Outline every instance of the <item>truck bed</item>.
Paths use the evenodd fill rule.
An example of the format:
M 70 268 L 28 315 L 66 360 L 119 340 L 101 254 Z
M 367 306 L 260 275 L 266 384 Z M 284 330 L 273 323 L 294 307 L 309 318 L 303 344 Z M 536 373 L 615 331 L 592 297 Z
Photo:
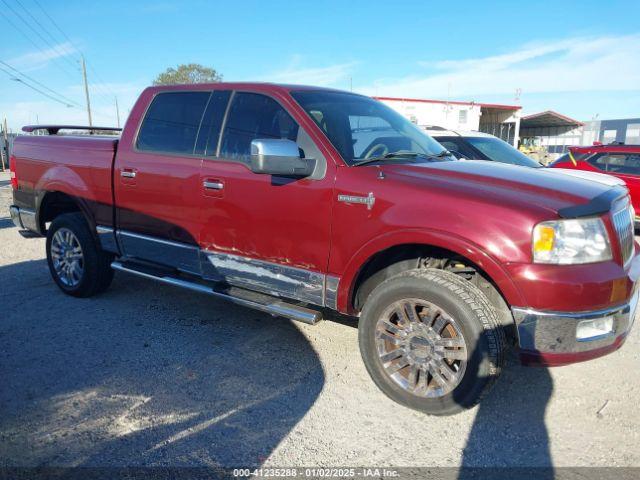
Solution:
M 18 187 L 15 193 L 15 202 L 18 207 L 37 211 L 39 199 L 37 193 L 45 191 L 66 193 L 88 203 L 100 204 L 111 224 L 112 195 L 111 180 L 113 163 L 119 139 L 115 136 L 71 135 L 21 135 L 15 139 L 13 148 L 14 166 Z M 95 211 L 95 206 L 88 211 Z

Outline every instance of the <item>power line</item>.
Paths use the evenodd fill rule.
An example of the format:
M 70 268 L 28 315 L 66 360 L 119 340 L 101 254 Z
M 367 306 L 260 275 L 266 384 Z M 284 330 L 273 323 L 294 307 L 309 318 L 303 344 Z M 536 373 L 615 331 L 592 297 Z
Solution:
M 0 64 L 1 64 L 13 71 L 17 74 L 25 78 L 31 82 L 41 87 L 55 95 L 59 97 L 66 102 L 70 104 L 74 104 L 74 105 L 79 107 L 81 106 L 78 102 L 74 101 L 50 88 L 38 81 L 26 74 L 17 69 L 6 62 L 0 60 Z
M 22 35 L 44 55 L 47 55 L 46 51 L 42 49 L 42 47 L 29 35 L 22 29 L 13 22 L 9 16 L 4 13 L 2 9 L 0 9 L 0 13 L 10 25 Z M 69 72 L 60 65 L 57 62 L 52 63 L 68 76 L 71 76 Z M 5 4 L 7 3 L 3 0 L 2 0 Z
M 93 83 L 94 88 L 98 89 L 100 95 L 104 98 L 106 102 L 111 103 L 112 101 L 112 97 L 116 96 L 115 92 L 106 86 L 106 82 L 101 78 L 91 64 L 87 60 L 86 64 L 94 76 L 100 83 Z
M 46 97 L 56 102 L 64 105 L 69 108 L 75 108 L 74 105 L 65 102 L 31 85 L 23 80 L 18 78 L 13 74 L 9 71 L 0 66 L 0 70 L 6 74 L 12 79 L 19 82 Z
M 52 49 L 62 56 L 59 56 L 70 64 L 73 69 L 77 67 L 67 56 L 72 54 L 72 52 L 64 51 L 62 47 L 59 43 L 53 36 L 28 9 L 26 9 L 20 0 L 15 0 L 22 9 L 41 29 L 52 41 Z
M 81 51 L 52 16 L 48 13 L 39 0 L 33 0 L 33 1 L 55 29 L 67 43 L 62 42 L 58 40 L 49 27 L 44 25 L 40 20 L 25 7 L 21 0 L 15 0 L 20 7 L 41 30 L 52 40 L 52 44 L 18 12 L 8 4 L 6 0 L 0 0 L 32 31 L 46 44 L 65 61 L 71 65 L 74 70 L 79 70 L 79 66 L 74 64 L 68 57 L 75 57 L 75 54 L 82 57 Z M 115 94 L 99 76 L 91 64 L 87 62 L 87 66 L 95 77 L 102 84 L 93 84 L 94 94 L 100 97 L 105 104 L 111 105 Z M 5 15 L 3 15 L 12 25 L 16 29 L 41 51 L 44 54 L 45 53 L 39 45 L 17 26 Z M 52 90 L 41 84 L 39 84 L 50 91 Z M 54 62 L 55 66 L 61 67 L 59 64 Z M 67 69 L 62 70 L 68 75 Z M 74 101 L 77 106 L 80 103 Z M 88 83 L 86 77 L 84 82 Z M 55 92 L 56 95 L 63 96 Z
M 96 97 L 106 104 L 112 104 L 112 99 L 116 94 L 113 90 L 106 86 L 107 82 L 102 79 L 89 61 L 86 61 L 86 65 L 94 77 L 99 83 L 93 82 L 92 84 L 94 97 Z M 36 5 L 62 37 L 62 39 L 67 41 L 73 48 L 77 52 L 81 52 L 75 44 L 62 28 L 46 10 L 38 0 L 33 0 Z M 58 41 L 39 21 L 38 23 L 56 43 Z M 34 18 L 36 22 L 38 21 Z
M 27 21 L 23 15 L 19 12 L 10 4 L 5 0 L 1 0 L 11 11 L 14 15 L 20 19 L 24 25 L 25 25 L 41 39 L 43 43 L 47 46 L 54 52 L 58 55 L 60 55 L 59 49 L 58 51 L 55 45 L 53 45 L 35 28 Z M 23 9 L 25 7 L 17 0 L 16 0 Z M 70 62 L 63 54 L 62 58 Z M 75 67 L 72 62 L 71 64 L 72 68 L 76 68 Z
M 67 41 L 75 47 L 74 43 L 66 34 L 60 27 L 57 23 L 46 11 L 42 6 L 38 0 L 34 0 L 34 2 L 54 26 L 62 35 Z

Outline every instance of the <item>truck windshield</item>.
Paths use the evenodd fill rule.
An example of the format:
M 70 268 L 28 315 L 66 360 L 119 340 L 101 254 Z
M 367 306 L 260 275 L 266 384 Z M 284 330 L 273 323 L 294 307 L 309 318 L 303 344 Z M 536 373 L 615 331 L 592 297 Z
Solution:
M 292 96 L 324 132 L 349 166 L 368 159 L 384 160 L 410 158 L 414 160 L 421 159 L 427 161 L 435 156 L 444 156 L 446 152 L 442 146 L 401 115 L 378 101 L 361 95 L 339 92 L 315 91 L 293 91 Z M 422 156 L 392 156 L 396 152 L 404 154 L 414 153 Z

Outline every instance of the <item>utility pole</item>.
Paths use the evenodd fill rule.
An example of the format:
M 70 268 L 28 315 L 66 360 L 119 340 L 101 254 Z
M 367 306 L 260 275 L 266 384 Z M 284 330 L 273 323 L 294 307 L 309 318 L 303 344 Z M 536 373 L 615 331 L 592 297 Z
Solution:
M 4 147 L 0 153 L 0 163 L 2 172 L 5 172 L 5 157 L 8 164 L 9 156 L 8 134 L 7 120 L 5 116 L 3 124 L 3 133 Z
M 88 116 L 89 126 L 92 127 L 92 119 L 90 102 L 88 84 L 87 79 L 86 66 L 84 56 L 81 57 L 82 60 L 81 65 L 82 65 L 82 69 L 84 84 L 85 93 L 87 109 Z
M 117 97 L 115 97 L 115 106 L 117 118 L 117 127 L 120 128 L 120 117 L 118 103 Z

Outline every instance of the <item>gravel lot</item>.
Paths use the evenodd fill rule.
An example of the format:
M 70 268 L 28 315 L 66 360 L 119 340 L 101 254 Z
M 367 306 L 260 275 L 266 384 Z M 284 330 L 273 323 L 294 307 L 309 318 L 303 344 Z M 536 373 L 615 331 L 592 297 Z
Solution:
M 600 360 L 556 369 L 527 369 L 511 363 L 496 387 L 480 407 L 450 418 L 427 417 L 392 403 L 370 381 L 359 356 L 355 324 L 324 322 L 314 327 L 294 323 L 213 299 L 119 273 L 108 292 L 92 299 L 75 299 L 61 294 L 48 275 L 42 239 L 23 240 L 8 218 L 10 195 L 7 175 L 0 176 L 0 466 L 251 466 L 459 466 L 640 466 L 640 410 L 639 332 L 637 327 L 621 350 Z

